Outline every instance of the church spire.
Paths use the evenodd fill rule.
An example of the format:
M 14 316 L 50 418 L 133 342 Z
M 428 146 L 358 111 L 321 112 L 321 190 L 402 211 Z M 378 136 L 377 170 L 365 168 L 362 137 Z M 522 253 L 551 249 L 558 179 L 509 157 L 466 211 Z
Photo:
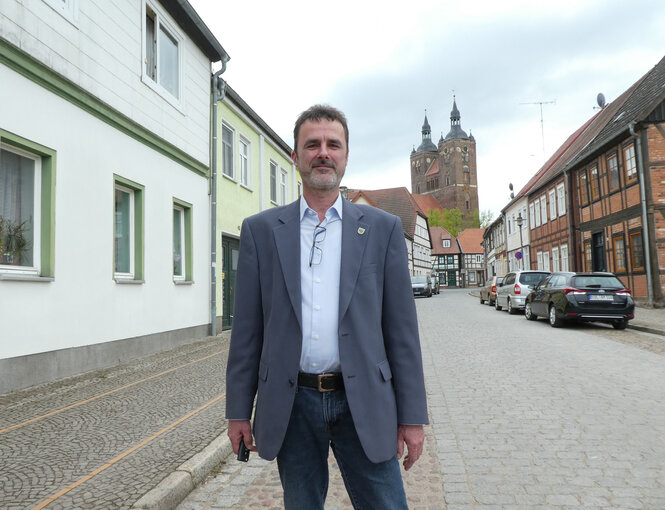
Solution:
M 453 96 L 453 106 L 450 117 L 451 127 L 450 132 L 446 136 L 446 140 L 462 138 L 466 139 L 469 136 L 461 129 L 461 115 L 459 110 L 456 104 L 456 99 L 454 94 Z
M 433 143 L 431 140 L 431 127 L 429 123 L 427 117 L 427 113 L 425 109 L 425 116 L 424 121 L 421 132 L 422 136 L 422 141 L 420 145 L 417 150 L 417 152 L 426 151 L 437 151 L 437 147 Z

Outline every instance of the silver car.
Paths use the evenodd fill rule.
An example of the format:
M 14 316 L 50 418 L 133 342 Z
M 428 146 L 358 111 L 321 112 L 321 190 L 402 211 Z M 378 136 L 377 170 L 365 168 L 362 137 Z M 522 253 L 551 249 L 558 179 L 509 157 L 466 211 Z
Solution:
M 504 306 L 511 315 L 520 310 L 524 309 L 526 297 L 534 287 L 552 273 L 545 271 L 526 270 L 510 272 L 506 274 L 501 285 L 497 287 L 495 303 L 495 308 L 499 312 Z

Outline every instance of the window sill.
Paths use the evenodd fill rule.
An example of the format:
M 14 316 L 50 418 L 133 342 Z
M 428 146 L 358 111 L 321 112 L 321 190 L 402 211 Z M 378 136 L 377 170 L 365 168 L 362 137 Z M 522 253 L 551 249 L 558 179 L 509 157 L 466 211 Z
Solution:
M 222 177 L 223 177 L 236 184 L 238 184 L 238 182 L 235 178 L 235 177 L 222 172 Z
M 174 278 L 173 283 L 176 285 L 193 285 L 195 281 L 191 280 L 175 280 Z
M 115 283 L 120 284 L 132 284 L 137 285 L 146 283 L 145 282 L 145 280 L 130 279 L 118 278 L 114 278 Z
M 53 281 L 56 279 L 53 277 L 43 277 L 38 275 L 20 274 L 4 273 L 0 273 L 0 280 L 11 281 L 23 281 L 27 282 L 48 283 Z
M 248 185 L 244 184 L 241 183 L 240 186 L 245 189 L 251 192 L 253 192 L 253 188 Z

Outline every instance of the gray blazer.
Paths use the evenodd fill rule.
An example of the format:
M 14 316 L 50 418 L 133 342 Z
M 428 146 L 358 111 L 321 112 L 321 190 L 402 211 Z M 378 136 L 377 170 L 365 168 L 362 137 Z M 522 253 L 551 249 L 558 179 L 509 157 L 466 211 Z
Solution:
M 342 252 L 339 305 L 339 353 L 347 398 L 355 426 L 367 457 L 373 462 L 387 461 L 396 454 L 398 424 L 428 424 L 428 418 L 417 319 L 408 270 L 407 255 L 401 221 L 396 217 L 374 207 L 355 204 L 343 200 Z M 296 391 L 302 340 L 301 315 L 299 200 L 289 205 L 269 210 L 245 219 L 242 226 L 235 294 L 234 318 L 227 372 L 226 419 L 251 419 L 255 394 L 257 398 L 253 434 L 261 457 L 272 461 L 279 451 L 287 428 Z

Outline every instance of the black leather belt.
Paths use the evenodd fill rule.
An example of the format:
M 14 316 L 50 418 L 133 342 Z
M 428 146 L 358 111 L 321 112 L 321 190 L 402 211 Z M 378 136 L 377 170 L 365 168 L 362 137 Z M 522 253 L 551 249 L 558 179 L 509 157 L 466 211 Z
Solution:
M 326 392 L 343 390 L 344 386 L 342 374 L 336 373 L 313 374 L 300 372 L 298 375 L 298 385 L 301 386 L 314 388 L 321 392 Z

